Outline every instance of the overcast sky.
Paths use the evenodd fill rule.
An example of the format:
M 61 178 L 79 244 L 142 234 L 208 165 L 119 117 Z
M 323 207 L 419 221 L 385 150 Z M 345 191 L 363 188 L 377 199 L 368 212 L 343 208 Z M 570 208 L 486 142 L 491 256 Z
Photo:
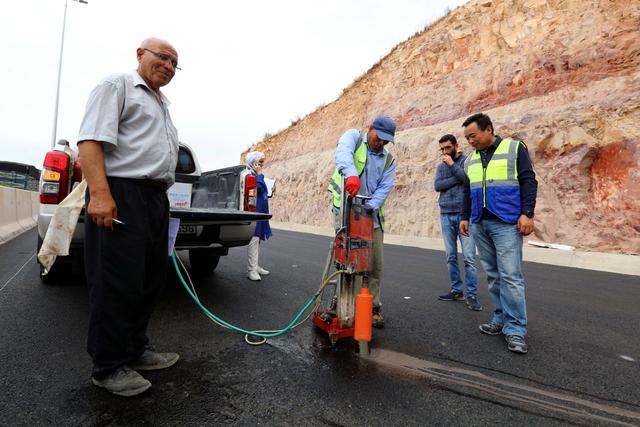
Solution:
M 133 71 L 137 65 L 135 49 L 144 38 L 152 36 L 166 39 L 177 48 L 182 69 L 162 91 L 172 102 L 170 110 L 181 140 L 194 148 L 204 171 L 237 164 L 240 153 L 265 135 L 286 128 L 292 120 L 310 113 L 319 105 L 331 102 L 356 78 L 365 72 L 395 46 L 443 15 L 446 8 L 453 9 L 466 1 L 374 0 L 209 1 L 201 0 L 90 0 L 88 5 L 69 0 L 68 4 L 56 139 L 68 139 L 74 147 L 88 94 L 102 78 L 112 73 Z M 65 0 L 7 0 L 0 15 L 2 101 L 0 105 L 0 159 L 41 166 L 44 154 L 51 145 L 61 35 Z

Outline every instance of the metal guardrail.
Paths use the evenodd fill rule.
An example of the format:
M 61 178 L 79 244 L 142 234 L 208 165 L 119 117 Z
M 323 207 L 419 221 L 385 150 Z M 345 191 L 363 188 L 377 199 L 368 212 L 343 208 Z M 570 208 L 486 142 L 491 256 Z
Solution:
M 6 172 L 2 171 L 0 174 L 0 186 L 22 189 L 32 191 L 38 191 L 38 181 L 28 174 L 24 174 L 15 172 Z

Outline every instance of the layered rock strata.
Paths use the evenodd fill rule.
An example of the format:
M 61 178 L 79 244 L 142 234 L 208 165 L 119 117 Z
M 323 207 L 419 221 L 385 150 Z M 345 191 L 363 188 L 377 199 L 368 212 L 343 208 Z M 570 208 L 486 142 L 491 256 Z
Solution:
M 388 114 L 398 121 L 397 143 L 389 149 L 399 161 L 395 187 L 387 202 L 388 232 L 401 235 L 435 237 L 440 236 L 439 211 L 433 181 L 439 158 L 437 139 L 446 132 L 457 135 L 465 152 L 470 150 L 462 135 L 461 124 L 469 114 L 482 111 L 491 116 L 498 134 L 520 138 L 527 143 L 540 182 L 534 239 L 567 244 L 582 249 L 640 254 L 640 8 L 639 2 L 599 0 L 487 0 L 473 1 L 453 11 L 417 35 L 399 45 L 347 88 L 334 103 L 321 107 L 287 129 L 251 147 L 266 152 L 270 163 L 265 174 L 278 179 L 277 196 L 270 205 L 276 221 L 329 226 L 327 182 L 334 169 L 334 145 L 347 128 L 364 128 L 377 114 Z

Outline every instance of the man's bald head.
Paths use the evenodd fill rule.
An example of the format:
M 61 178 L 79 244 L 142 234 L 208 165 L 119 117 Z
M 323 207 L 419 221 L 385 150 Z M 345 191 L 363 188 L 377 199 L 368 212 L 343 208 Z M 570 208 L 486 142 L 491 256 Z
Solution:
M 159 47 L 161 45 L 166 46 L 170 48 L 175 51 L 175 48 L 168 42 L 164 40 L 159 38 L 152 37 L 146 39 L 141 42 L 140 47 L 141 48 L 155 49 Z
M 137 72 L 145 81 L 149 88 L 159 94 L 159 88 L 169 83 L 173 77 L 175 73 L 178 61 L 178 55 L 176 49 L 167 41 L 157 38 L 148 38 L 143 40 L 136 52 L 139 64 Z

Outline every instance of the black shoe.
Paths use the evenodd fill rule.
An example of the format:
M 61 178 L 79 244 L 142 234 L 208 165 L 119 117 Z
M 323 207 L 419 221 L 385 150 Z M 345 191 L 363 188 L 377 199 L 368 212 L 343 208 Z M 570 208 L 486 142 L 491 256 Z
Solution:
M 529 351 L 525 341 L 523 337 L 518 335 L 507 335 L 505 338 L 508 344 L 508 350 L 516 353 L 525 354 Z
M 373 308 L 372 327 L 377 328 L 384 328 L 384 319 L 380 312 L 380 308 L 379 307 L 375 307 Z
M 439 296 L 438 299 L 444 301 L 464 301 L 464 297 L 463 293 L 459 292 L 452 291 L 444 295 Z
M 479 327 L 480 331 L 486 334 L 491 335 L 498 335 L 502 333 L 502 331 L 503 325 L 497 324 L 492 320 L 487 323 L 486 323 L 479 325 Z
M 476 296 L 467 296 L 466 301 L 467 306 L 470 310 L 477 311 L 482 311 L 483 307 L 478 303 L 477 298 Z

